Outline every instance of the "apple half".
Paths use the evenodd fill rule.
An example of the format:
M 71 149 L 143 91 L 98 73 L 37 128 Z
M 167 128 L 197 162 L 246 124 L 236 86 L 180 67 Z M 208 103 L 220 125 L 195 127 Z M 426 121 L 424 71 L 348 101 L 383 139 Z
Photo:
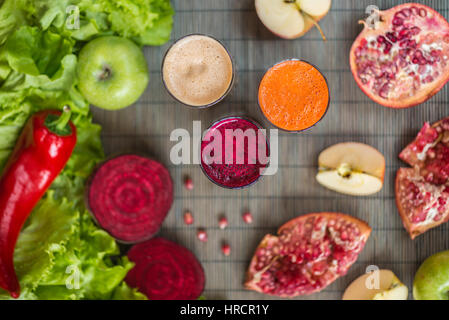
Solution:
M 407 300 L 408 296 L 408 289 L 397 277 L 392 271 L 383 269 L 382 270 L 378 270 L 371 273 L 367 273 L 361 276 L 352 282 L 345 291 L 342 300 Z
M 306 33 L 314 26 L 316 26 L 325 40 L 324 34 L 317 23 L 329 12 L 332 0 L 255 0 L 255 4 L 257 15 L 265 26 L 272 32 L 278 36 L 285 39 L 293 39 L 301 37 Z
M 385 161 L 384 157 L 379 151 L 372 147 L 365 144 L 354 142 L 338 143 L 330 147 L 321 152 L 318 159 L 319 171 L 316 178 L 319 183 L 330 190 L 349 195 L 362 196 L 370 195 L 379 192 L 382 188 L 384 179 L 385 167 Z

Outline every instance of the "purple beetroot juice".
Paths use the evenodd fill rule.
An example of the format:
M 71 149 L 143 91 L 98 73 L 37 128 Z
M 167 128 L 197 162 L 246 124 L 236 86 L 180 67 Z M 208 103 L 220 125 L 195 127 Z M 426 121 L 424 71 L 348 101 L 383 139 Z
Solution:
M 261 174 L 268 164 L 269 151 L 269 147 L 265 132 L 260 131 L 260 126 L 250 119 L 239 117 L 228 117 L 215 122 L 208 130 L 204 136 L 201 145 L 201 167 L 208 178 L 213 182 L 222 187 L 233 189 L 246 187 L 254 183 L 260 178 Z

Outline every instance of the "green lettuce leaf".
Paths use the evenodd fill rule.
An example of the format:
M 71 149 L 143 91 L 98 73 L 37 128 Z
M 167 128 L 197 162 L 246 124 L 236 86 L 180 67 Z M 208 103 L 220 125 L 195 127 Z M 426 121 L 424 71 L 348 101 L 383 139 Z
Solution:
M 128 287 L 123 280 L 133 264 L 125 257 L 121 257 L 117 244 L 107 233 L 97 228 L 84 205 L 84 188 L 88 177 L 96 165 L 105 158 L 100 137 L 101 127 L 93 123 L 88 103 L 78 90 L 76 73 L 77 53 L 85 41 L 98 36 L 113 34 L 129 37 L 140 44 L 161 44 L 169 39 L 173 12 L 169 0 L 98 0 L 0 0 L 0 172 L 4 166 L 26 121 L 33 113 L 45 109 L 59 109 L 68 104 L 73 112 L 72 120 L 77 128 L 77 145 L 65 168 L 52 185 L 47 193 L 32 212 L 18 239 L 14 257 L 17 274 L 21 285 L 21 299 L 147 299 L 144 295 Z M 67 28 L 67 20 L 71 12 L 66 9 L 71 5 L 76 5 L 80 10 L 80 28 L 76 30 Z M 10 299 L 10 295 L 0 289 L 0 299 Z
M 44 30 L 51 29 L 57 29 L 59 34 L 64 34 L 77 40 L 86 41 L 98 36 L 114 34 L 132 39 L 140 45 L 161 45 L 169 40 L 172 28 L 174 11 L 169 0 L 49 0 L 6 0 L 5 4 L 13 1 L 25 17 L 29 24 L 38 25 Z M 79 28 L 75 28 L 74 20 L 79 14 Z M 0 42 L 1 40 L 1 24 L 0 26 Z M 5 27 L 5 32 L 10 29 Z

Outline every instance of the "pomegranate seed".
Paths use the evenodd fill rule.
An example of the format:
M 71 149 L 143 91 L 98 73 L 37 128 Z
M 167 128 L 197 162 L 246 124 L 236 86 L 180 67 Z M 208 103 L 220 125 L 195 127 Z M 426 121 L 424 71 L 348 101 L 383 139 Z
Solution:
M 219 224 L 219 228 L 223 230 L 224 229 L 228 226 L 228 221 L 226 217 L 222 217 L 221 219 L 220 217 Z
M 225 243 L 224 243 L 221 248 L 222 252 L 225 256 L 229 256 L 231 252 L 231 249 L 229 244 Z
M 406 37 L 411 34 L 409 33 L 412 32 L 408 29 L 404 29 L 399 32 L 399 36 L 404 37 Z
M 426 65 L 427 64 L 427 60 L 426 59 L 422 57 L 422 58 L 419 59 L 419 64 L 422 65 Z
M 377 42 L 380 43 L 384 43 L 386 40 L 384 36 L 380 36 L 377 38 Z
M 399 11 L 399 12 L 395 14 L 396 19 L 397 18 L 401 18 L 402 19 L 406 18 L 406 17 L 402 11 Z
M 419 59 L 417 58 L 413 58 L 412 61 L 414 64 L 418 64 L 419 63 Z
M 416 48 L 416 41 L 412 40 L 410 40 L 407 42 L 407 46 L 410 48 Z
M 208 238 L 206 231 L 203 229 L 199 229 L 197 233 L 197 237 L 200 241 L 205 242 L 207 242 Z
M 412 35 L 416 35 L 420 33 L 421 31 L 421 29 L 419 27 L 415 26 L 413 27 L 412 27 L 410 31 Z
M 403 20 L 403 19 L 396 17 L 398 18 L 394 18 L 392 23 L 393 23 L 394 26 L 398 26 L 402 25 L 404 21 Z
M 189 225 L 193 224 L 194 221 L 193 216 L 191 213 L 191 212 L 188 211 L 184 213 L 184 223 L 187 225 Z
M 419 16 L 424 17 L 428 16 L 427 15 L 427 11 L 425 9 L 421 8 L 419 11 Z
M 430 75 L 428 76 L 424 79 L 425 81 L 425 83 L 429 83 L 433 81 L 435 79 Z
M 360 43 L 361 47 L 365 47 L 368 43 L 369 42 L 365 39 L 362 39 Z
M 404 58 L 406 57 L 408 53 L 406 49 L 400 49 L 399 52 L 400 57 Z
M 406 17 L 409 17 L 411 13 L 410 10 L 411 9 L 406 8 L 402 10 L 401 9 L 402 14 Z
M 383 85 L 379 92 L 379 95 L 383 98 L 385 99 L 388 98 L 389 87 L 388 83 L 387 83 Z
M 187 190 L 193 190 L 194 187 L 192 179 L 188 178 L 186 178 L 184 182 L 184 185 Z
M 388 32 L 386 35 L 386 36 L 391 42 L 395 43 L 397 40 L 397 39 L 393 33 L 392 32 Z
M 244 213 L 242 217 L 244 222 L 247 224 L 251 224 L 253 222 L 253 218 L 250 212 L 245 212 L 247 213 Z
M 431 56 L 435 57 L 439 56 L 439 51 L 437 50 L 433 50 L 430 52 Z

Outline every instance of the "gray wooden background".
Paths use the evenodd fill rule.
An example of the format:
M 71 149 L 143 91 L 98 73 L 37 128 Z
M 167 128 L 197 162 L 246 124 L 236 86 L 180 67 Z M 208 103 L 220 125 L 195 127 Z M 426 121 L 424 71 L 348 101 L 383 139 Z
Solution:
M 162 58 L 169 45 L 145 49 L 151 75 L 150 85 L 138 103 L 122 111 L 110 112 L 94 109 L 94 120 L 103 126 L 103 139 L 107 155 L 127 151 L 148 153 L 168 166 L 175 183 L 175 203 L 164 224 L 160 234 L 190 248 L 202 262 L 206 272 L 207 282 L 204 294 L 208 299 L 262 299 L 270 297 L 245 290 L 242 284 L 247 266 L 254 250 L 264 234 L 273 232 L 286 221 L 304 213 L 326 211 L 340 211 L 367 221 L 374 231 L 359 259 L 346 276 L 339 279 L 320 293 L 302 298 L 309 299 L 340 299 L 344 288 L 370 265 L 391 269 L 411 288 L 414 274 L 421 262 L 429 255 L 449 248 L 449 224 L 432 230 L 412 241 L 404 230 L 396 208 L 394 197 L 394 176 L 398 167 L 405 165 L 397 159 L 398 153 L 417 133 L 424 121 L 435 121 L 449 114 L 448 85 L 426 104 L 407 110 L 392 110 L 371 102 L 356 85 L 349 68 L 348 56 L 351 44 L 361 29 L 357 21 L 365 16 L 365 9 L 370 3 L 386 9 L 403 1 L 333 0 L 332 10 L 320 23 L 329 41 L 323 42 L 317 30 L 312 30 L 300 40 L 288 41 L 276 38 L 260 23 L 254 9 L 254 0 L 173 0 L 176 13 L 172 41 L 188 33 L 207 33 L 223 41 L 235 59 L 237 74 L 237 80 L 233 91 L 222 103 L 210 109 L 196 110 L 182 106 L 171 98 L 162 86 L 160 70 Z M 201 120 L 204 129 L 220 117 L 227 115 L 249 115 L 269 128 L 256 103 L 258 85 L 267 67 L 285 58 L 301 58 L 318 65 L 329 81 L 331 92 L 331 105 L 326 117 L 313 129 L 301 134 L 281 133 L 279 138 L 280 168 L 277 175 L 266 177 L 250 188 L 242 191 L 226 190 L 212 184 L 203 174 L 198 165 L 173 166 L 169 158 L 169 152 L 174 143 L 169 141 L 169 135 L 174 128 L 185 128 L 192 131 L 192 120 Z M 318 153 L 325 147 L 343 141 L 360 141 L 376 147 L 385 155 L 387 165 L 384 189 L 379 194 L 363 198 L 344 196 L 321 188 L 315 180 Z M 449 18 L 449 1 L 443 0 L 418 1 L 433 7 Z M 196 239 L 197 226 L 208 230 L 209 242 L 202 243 Z M 233 249 L 230 257 L 224 257 L 220 251 L 220 243 L 226 239 Z M 183 211 L 192 210 L 195 220 L 194 226 L 184 226 Z M 195 185 L 193 192 L 185 190 L 182 183 L 184 175 L 191 175 Z M 245 225 L 240 216 L 246 210 L 250 210 L 254 217 L 253 225 Z M 229 227 L 223 231 L 218 228 L 218 218 L 222 213 L 228 217 Z

